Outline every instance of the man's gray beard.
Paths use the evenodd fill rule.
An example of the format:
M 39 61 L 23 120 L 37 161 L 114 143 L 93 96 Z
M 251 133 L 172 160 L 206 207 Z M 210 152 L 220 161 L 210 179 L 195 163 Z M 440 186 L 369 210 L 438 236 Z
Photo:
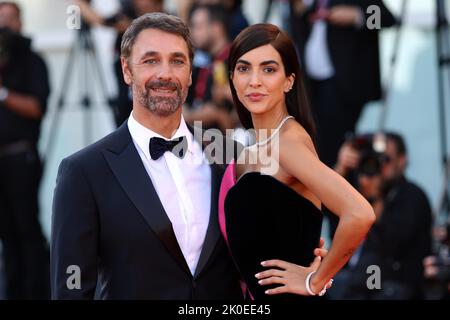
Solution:
M 180 107 L 182 103 L 182 99 L 180 90 L 177 90 L 177 98 L 161 97 L 156 97 L 152 96 L 150 92 L 151 88 L 146 88 L 144 92 L 134 86 L 133 90 L 137 90 L 139 103 L 146 108 L 159 116 L 168 116 L 174 113 Z

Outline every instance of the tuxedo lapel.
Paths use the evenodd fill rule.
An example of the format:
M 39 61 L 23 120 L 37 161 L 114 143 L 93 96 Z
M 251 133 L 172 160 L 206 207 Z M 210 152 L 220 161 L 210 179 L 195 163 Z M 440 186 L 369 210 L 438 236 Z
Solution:
M 204 268 L 206 264 L 211 256 L 218 241 L 220 237 L 220 234 L 218 222 L 218 202 L 220 185 L 224 170 L 217 165 L 212 164 L 214 165 L 210 165 L 211 171 L 211 205 L 209 222 L 208 227 L 203 245 L 202 250 L 196 269 L 194 276 L 197 276 Z
M 154 187 L 145 169 L 133 142 L 126 123 L 116 131 L 117 137 L 117 144 L 103 151 L 104 156 L 112 171 L 127 195 L 166 248 L 185 271 L 190 274 L 189 268 L 185 260 L 176 238 L 172 225 L 166 213 Z

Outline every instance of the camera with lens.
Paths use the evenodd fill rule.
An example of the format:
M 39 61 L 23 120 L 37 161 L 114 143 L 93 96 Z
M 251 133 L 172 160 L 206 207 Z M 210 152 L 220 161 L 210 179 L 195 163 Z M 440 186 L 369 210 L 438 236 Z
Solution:
M 424 261 L 424 270 L 426 281 L 426 291 L 427 299 L 433 300 L 440 299 L 450 299 L 450 220 L 449 220 L 445 222 L 440 222 L 435 228 L 434 235 L 433 255 L 427 257 Z
M 445 229 L 445 236 L 439 240 L 438 249 L 435 258 L 434 266 L 437 268 L 437 273 L 435 278 L 439 281 L 447 283 L 450 282 L 450 221 L 448 221 L 445 226 L 444 231 Z
M 435 275 L 436 280 L 446 283 L 450 282 L 450 256 L 446 255 L 448 256 L 436 256 L 435 265 L 436 269 L 437 267 L 437 272 L 436 277 Z
M 386 145 L 386 141 L 384 135 L 380 134 L 364 134 L 360 135 L 348 134 L 346 138 L 346 142 L 351 144 L 354 149 L 357 150 L 360 156 L 358 167 L 357 166 L 356 170 L 358 174 L 362 174 L 368 176 L 374 176 L 380 174 L 383 163 L 385 163 L 387 157 L 385 154 Z

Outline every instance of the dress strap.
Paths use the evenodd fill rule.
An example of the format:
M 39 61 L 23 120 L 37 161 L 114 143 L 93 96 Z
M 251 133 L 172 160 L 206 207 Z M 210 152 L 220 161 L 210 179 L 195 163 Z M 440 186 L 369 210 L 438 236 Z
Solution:
M 256 142 L 256 145 L 260 146 L 265 144 L 269 142 L 279 131 L 285 123 L 285 122 L 291 118 L 295 118 L 294 117 L 289 115 L 290 116 L 286 116 L 280 123 L 271 135 L 266 139 L 262 141 L 258 142 Z

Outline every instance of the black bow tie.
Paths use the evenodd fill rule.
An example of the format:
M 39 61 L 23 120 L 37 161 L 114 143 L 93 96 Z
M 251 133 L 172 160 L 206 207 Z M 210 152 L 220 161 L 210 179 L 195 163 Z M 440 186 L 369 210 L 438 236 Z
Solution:
M 187 140 L 185 136 L 183 136 L 169 141 L 162 138 L 157 137 L 153 137 L 150 139 L 149 148 L 150 154 L 152 159 L 155 160 L 159 159 L 166 151 L 170 151 L 179 158 L 183 158 L 187 150 Z

